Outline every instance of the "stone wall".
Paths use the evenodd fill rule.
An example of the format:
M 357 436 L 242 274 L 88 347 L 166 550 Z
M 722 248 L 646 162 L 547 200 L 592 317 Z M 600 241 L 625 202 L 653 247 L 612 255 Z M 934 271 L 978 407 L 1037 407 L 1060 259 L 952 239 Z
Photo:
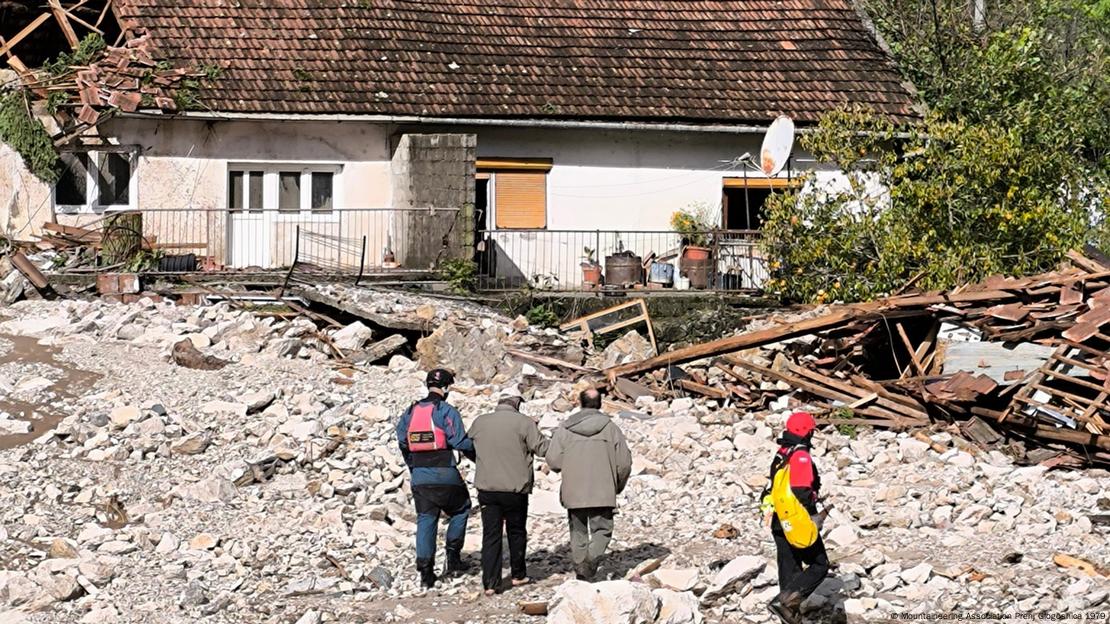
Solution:
M 393 245 L 398 261 L 407 268 L 426 268 L 434 266 L 440 259 L 469 257 L 472 251 L 468 242 L 473 240 L 473 219 L 475 183 L 476 134 L 403 134 L 399 139 L 392 158 L 393 206 L 402 210 L 396 213 L 393 231 L 398 238 Z M 408 211 L 402 209 L 428 209 Z

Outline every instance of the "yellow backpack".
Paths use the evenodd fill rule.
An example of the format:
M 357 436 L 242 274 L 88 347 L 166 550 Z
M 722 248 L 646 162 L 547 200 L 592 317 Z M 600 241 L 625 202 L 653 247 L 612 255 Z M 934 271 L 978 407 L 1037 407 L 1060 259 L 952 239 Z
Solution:
M 782 467 L 778 469 L 774 475 L 771 491 L 771 498 L 775 513 L 779 520 L 788 543 L 797 548 L 805 548 L 812 545 L 818 538 L 818 528 L 806 509 L 793 492 L 790 485 L 789 464 L 789 455 L 782 461 Z

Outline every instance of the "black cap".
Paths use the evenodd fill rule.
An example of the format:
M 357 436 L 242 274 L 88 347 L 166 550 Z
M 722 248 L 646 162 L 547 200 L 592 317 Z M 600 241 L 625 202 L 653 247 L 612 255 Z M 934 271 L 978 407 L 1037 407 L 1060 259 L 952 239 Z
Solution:
M 428 372 L 426 380 L 426 384 L 430 389 L 432 387 L 445 389 L 455 382 L 453 374 L 445 369 L 434 369 Z

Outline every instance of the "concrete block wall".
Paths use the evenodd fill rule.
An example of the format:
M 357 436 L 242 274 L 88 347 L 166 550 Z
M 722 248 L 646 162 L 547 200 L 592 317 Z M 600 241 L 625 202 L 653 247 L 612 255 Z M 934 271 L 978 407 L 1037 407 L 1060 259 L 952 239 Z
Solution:
M 402 209 L 437 209 L 396 213 L 393 231 L 396 237 L 394 248 L 399 262 L 407 268 L 430 268 L 440 259 L 469 257 L 472 252 L 469 242 L 473 240 L 473 218 L 475 187 L 477 135 L 473 134 L 423 134 L 408 133 L 400 136 L 392 158 L 393 206 Z

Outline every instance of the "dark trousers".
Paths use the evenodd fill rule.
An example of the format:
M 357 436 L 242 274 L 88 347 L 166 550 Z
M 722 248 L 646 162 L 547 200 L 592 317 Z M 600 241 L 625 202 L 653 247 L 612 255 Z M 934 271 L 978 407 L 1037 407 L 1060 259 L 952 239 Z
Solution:
M 782 594 L 797 592 L 803 599 L 813 593 L 827 575 L 829 568 L 829 562 L 822 539 L 819 534 L 816 542 L 807 548 L 799 549 L 790 545 L 780 528 L 772 530 L 776 547 L 780 590 Z
M 600 559 L 605 552 L 612 538 L 614 508 L 580 508 L 568 510 L 571 556 L 577 573 L 586 577 L 591 577 L 596 573 Z
M 502 577 L 502 537 L 507 532 L 511 575 L 513 579 L 522 579 L 526 577 L 526 555 L 527 533 L 526 526 L 529 498 L 527 494 L 519 493 L 478 491 L 478 501 L 480 505 L 483 528 L 482 556 L 483 582 L 484 589 L 499 589 Z
M 446 535 L 447 548 L 455 547 L 460 551 L 465 537 L 467 521 L 471 507 L 469 493 L 464 485 L 417 485 L 412 488 L 417 517 L 416 556 L 418 560 L 434 560 L 436 549 L 437 526 L 441 513 L 447 515 L 449 519 Z

